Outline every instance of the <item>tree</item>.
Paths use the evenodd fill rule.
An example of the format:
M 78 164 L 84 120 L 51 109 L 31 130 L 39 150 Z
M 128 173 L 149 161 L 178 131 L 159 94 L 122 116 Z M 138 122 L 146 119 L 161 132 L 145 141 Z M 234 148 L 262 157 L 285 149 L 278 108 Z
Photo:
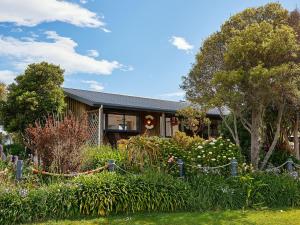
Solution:
M 203 103 L 207 105 L 220 107 L 225 106 L 229 108 L 233 116 L 239 119 L 251 136 L 251 161 L 255 168 L 258 168 L 260 157 L 260 151 L 263 140 L 265 130 L 263 118 L 267 107 L 272 107 L 277 112 L 276 127 L 274 134 L 274 138 L 261 164 L 261 169 L 265 166 L 275 147 L 279 137 L 282 118 L 287 101 L 299 101 L 299 87 L 300 69 L 297 61 L 299 54 L 299 46 L 295 30 L 288 23 L 289 15 L 287 10 L 283 9 L 280 4 L 272 3 L 262 7 L 246 9 L 242 12 L 235 15 L 225 22 L 220 31 L 214 34 L 205 41 L 196 58 L 196 62 L 188 76 L 184 78 L 183 87 L 187 92 L 188 99 L 194 102 Z M 236 128 L 232 129 L 233 136 L 238 136 Z M 250 113 L 250 121 L 246 116 Z
M 176 114 L 181 120 L 181 123 L 183 123 L 183 126 L 189 130 L 192 131 L 193 135 L 194 136 L 204 129 L 205 126 L 209 126 L 210 125 L 210 121 L 209 118 L 206 117 L 206 111 L 200 110 L 199 108 L 191 106 L 188 106 L 177 111 Z
M 1 103 L 3 101 L 5 101 L 7 94 L 6 85 L 5 84 L 0 82 L 0 99 Z
M 48 114 L 57 113 L 61 113 L 63 110 L 65 105 L 64 100 L 64 94 L 61 86 L 64 80 L 63 73 L 64 71 L 58 66 L 44 62 L 34 64 L 30 64 L 25 71 L 24 74 L 19 75 L 15 80 L 15 82 L 8 86 L 8 91 L 7 100 L 3 107 L 3 116 L 5 129 L 10 132 L 24 132 L 25 128 L 32 124 L 37 120 L 43 120 Z

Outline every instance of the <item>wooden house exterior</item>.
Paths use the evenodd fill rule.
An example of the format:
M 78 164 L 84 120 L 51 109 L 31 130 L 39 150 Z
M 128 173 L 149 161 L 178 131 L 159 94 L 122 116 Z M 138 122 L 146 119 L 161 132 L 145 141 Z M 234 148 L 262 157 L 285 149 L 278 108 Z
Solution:
M 89 129 L 91 135 L 90 142 L 93 145 L 110 144 L 115 146 L 119 139 L 126 139 L 132 136 L 139 135 L 147 133 L 149 135 L 165 137 L 171 137 L 177 130 L 182 131 L 184 130 L 175 114 L 177 110 L 187 106 L 187 103 L 146 98 L 106 93 L 75 89 L 63 88 L 66 96 L 67 110 L 70 111 L 77 116 L 80 116 L 85 113 L 88 115 Z M 217 127 L 221 120 L 217 110 L 210 110 L 206 115 L 213 121 L 209 130 L 211 136 L 218 136 Z

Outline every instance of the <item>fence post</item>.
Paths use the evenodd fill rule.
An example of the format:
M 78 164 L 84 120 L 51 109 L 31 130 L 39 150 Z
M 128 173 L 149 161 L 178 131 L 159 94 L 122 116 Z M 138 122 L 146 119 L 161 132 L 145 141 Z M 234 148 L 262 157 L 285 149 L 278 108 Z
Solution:
M 109 172 L 114 172 L 115 168 L 115 160 L 110 159 L 109 161 L 108 159 L 108 168 Z
M 3 159 L 1 160 L 6 161 L 6 159 L 7 159 L 3 149 L 3 145 L 1 143 L 0 145 L 0 159 Z
M 184 163 L 182 159 L 178 159 L 177 163 L 179 167 L 179 174 L 180 178 L 184 178 L 184 172 L 183 167 Z
M 236 176 L 238 175 L 238 163 L 236 159 L 232 159 L 231 162 L 231 176 L 235 177 Z
M 288 172 L 291 172 L 289 173 L 293 172 L 293 162 L 292 158 L 288 158 L 287 163 L 287 168 Z
M 23 162 L 23 160 L 18 160 L 16 164 L 17 165 L 16 168 L 16 177 L 17 181 L 20 181 L 22 178 Z

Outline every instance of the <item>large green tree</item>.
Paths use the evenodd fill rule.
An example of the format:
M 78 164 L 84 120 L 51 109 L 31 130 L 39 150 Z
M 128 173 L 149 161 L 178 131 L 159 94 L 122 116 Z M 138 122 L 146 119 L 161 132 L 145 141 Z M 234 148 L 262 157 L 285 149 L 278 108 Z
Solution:
M 61 86 L 64 80 L 64 75 L 63 77 L 64 70 L 58 66 L 45 62 L 29 64 L 24 73 L 15 78 L 15 82 L 8 86 L 8 92 L 7 99 L 3 107 L 4 127 L 10 132 L 23 132 L 28 125 L 33 123 L 37 120 L 43 120 L 49 113 L 61 113 L 63 110 L 65 105 L 64 100 L 64 94 Z
M 275 147 L 279 137 L 282 119 L 287 102 L 295 104 L 299 103 L 299 86 L 300 70 L 298 62 L 300 48 L 296 31 L 289 24 L 289 12 L 276 3 L 272 3 L 258 8 L 250 8 L 233 16 L 222 26 L 220 31 L 212 35 L 205 41 L 196 58 L 196 62 L 189 74 L 184 78 L 183 87 L 186 91 L 189 100 L 210 106 L 227 107 L 231 110 L 234 121 L 234 127 L 229 127 L 235 141 L 239 144 L 236 120 L 239 119 L 251 136 L 251 162 L 258 169 L 264 134 L 264 118 L 267 107 L 272 107 L 277 114 L 273 141 L 264 154 L 264 158 L 261 163 L 261 168 L 265 166 Z M 244 116 L 250 114 L 250 119 Z

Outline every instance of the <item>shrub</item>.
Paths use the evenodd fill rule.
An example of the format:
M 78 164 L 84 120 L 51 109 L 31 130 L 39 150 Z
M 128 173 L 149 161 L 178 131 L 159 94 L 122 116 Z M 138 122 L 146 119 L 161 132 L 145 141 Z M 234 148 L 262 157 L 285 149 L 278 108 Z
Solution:
M 156 137 L 138 136 L 134 136 L 129 139 L 124 149 L 120 149 L 126 152 L 127 156 L 126 155 L 127 161 L 127 167 L 136 167 L 142 170 L 146 167 L 156 165 L 162 162 L 162 154 L 159 143 L 160 143 L 161 139 L 162 138 Z
M 24 146 L 20 144 L 16 143 L 14 144 L 4 145 L 3 148 L 4 146 L 4 151 L 8 156 L 8 154 L 12 155 L 16 155 L 22 158 L 25 158 L 26 156 L 26 151 Z
M 122 144 L 120 144 L 121 150 L 126 152 L 127 164 L 127 168 L 132 168 L 136 167 L 142 170 L 148 167 L 160 167 L 165 169 L 169 172 L 176 174 L 178 174 L 178 168 L 176 165 L 176 160 L 181 158 L 184 162 L 187 175 L 193 174 L 200 171 L 197 167 L 210 167 L 222 165 L 230 163 L 231 159 L 236 158 L 240 163 L 244 161 L 239 149 L 228 139 L 224 139 L 220 137 L 216 139 L 204 140 L 198 136 L 190 137 L 181 132 L 177 132 L 175 136 L 169 139 L 156 137 L 139 136 L 133 137 L 126 141 L 122 141 Z M 168 163 L 169 159 L 174 157 L 173 163 Z
M 175 179 L 171 176 L 157 175 L 146 175 L 137 177 L 133 176 L 123 176 L 113 173 L 102 173 L 104 174 L 78 177 L 73 182 L 57 184 L 30 190 L 23 189 L 17 190 L 0 190 L 0 225 L 21 223 L 51 218 L 66 218 L 74 216 L 85 215 L 106 215 L 112 213 L 124 213 L 154 211 L 173 211 L 186 209 L 190 192 L 188 184 L 183 181 Z
M 170 212 L 178 210 L 185 210 L 189 211 L 198 210 L 202 211 L 266 207 L 272 208 L 285 207 L 300 207 L 300 182 L 287 175 L 280 176 L 262 173 L 238 177 L 227 177 L 216 175 L 208 175 L 200 174 L 197 176 L 189 177 L 187 181 L 173 178 L 172 176 L 151 171 L 139 176 L 124 176 L 114 173 L 103 173 L 95 175 L 83 176 L 76 178 L 71 181 L 41 187 L 37 189 L 10 189 L 0 188 L 0 224 L 14 224 L 42 220 L 50 218 L 66 218 L 83 215 L 104 215 L 120 213 L 151 212 Z
M 78 118 L 71 114 L 69 114 L 62 119 L 54 118 L 53 116 L 49 116 L 46 120 L 44 125 L 36 121 L 35 126 L 31 126 L 25 130 L 26 144 L 36 154 L 42 159 L 43 165 L 42 163 L 43 169 L 61 173 L 65 173 L 70 171 L 74 172 L 78 170 L 81 164 L 83 148 L 85 145 L 88 138 L 88 124 L 86 115 Z
M 241 162 L 243 161 L 240 151 L 229 139 L 224 139 L 220 137 L 217 139 L 213 139 L 204 141 L 202 140 L 196 140 L 192 142 L 187 148 L 182 145 L 178 145 L 175 141 L 166 141 L 161 143 L 161 147 L 165 159 L 173 155 L 176 159 L 183 159 L 185 166 L 187 175 L 192 174 L 203 171 L 198 169 L 198 167 L 211 167 L 223 165 L 230 163 L 230 160 L 234 158 Z M 225 171 L 229 171 L 226 168 Z
M 126 155 L 125 151 L 120 151 L 109 146 L 105 146 L 93 147 L 86 147 L 84 151 L 84 154 L 82 168 L 83 170 L 94 169 L 95 169 L 104 165 L 111 159 L 115 160 L 116 164 L 122 167 L 125 163 Z

